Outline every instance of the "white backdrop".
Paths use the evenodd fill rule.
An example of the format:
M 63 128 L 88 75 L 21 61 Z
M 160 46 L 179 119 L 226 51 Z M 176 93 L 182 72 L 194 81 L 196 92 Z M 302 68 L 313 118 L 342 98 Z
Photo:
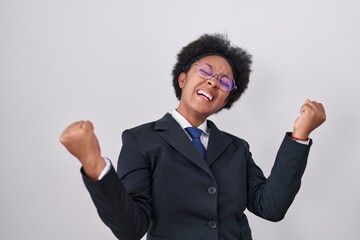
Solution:
M 115 164 L 122 144 L 120 136 L 124 129 L 157 119 L 177 106 L 170 75 L 177 54 L 181 47 L 205 33 L 226 32 L 233 43 L 246 49 L 253 55 L 254 64 L 249 89 L 231 111 L 223 111 L 211 119 L 221 128 L 249 141 L 255 160 L 268 176 L 278 147 L 286 131 L 291 131 L 300 107 L 307 97 L 323 102 L 329 119 L 312 136 L 314 142 L 301 189 L 285 219 L 278 223 L 268 222 L 248 213 L 254 239 L 286 240 L 291 239 L 359 239 L 360 189 L 359 93 L 360 87 L 360 2 L 355 0 L 329 1 L 279 1 L 199 0 L 165 1 L 63 0 L 0 0 L 0 147 L 0 240 L 32 239 L 36 240 L 59 239 L 116 239 L 101 221 L 82 182 L 79 171 L 80 165 L 60 144 L 58 139 L 63 129 L 72 122 L 81 119 L 89 119 L 94 122 L 96 133 L 101 143 L 103 155 L 110 157 Z

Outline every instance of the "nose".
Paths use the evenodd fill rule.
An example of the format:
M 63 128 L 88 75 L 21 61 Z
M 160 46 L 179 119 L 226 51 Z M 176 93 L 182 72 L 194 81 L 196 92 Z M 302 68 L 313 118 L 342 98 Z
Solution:
M 207 84 L 213 87 L 214 88 L 218 89 L 219 88 L 218 77 L 219 77 L 217 74 L 215 75 L 211 78 L 207 80 Z

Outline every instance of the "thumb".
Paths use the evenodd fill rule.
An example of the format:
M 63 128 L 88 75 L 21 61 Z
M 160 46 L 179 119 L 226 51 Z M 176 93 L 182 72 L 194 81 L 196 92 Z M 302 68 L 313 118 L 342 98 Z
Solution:
M 92 122 L 90 121 L 85 121 L 82 127 L 83 127 L 85 131 L 94 131 L 94 127 Z
M 305 102 L 300 109 L 300 114 L 304 113 L 305 111 L 305 107 L 308 103 L 312 102 L 311 101 L 308 97 Z

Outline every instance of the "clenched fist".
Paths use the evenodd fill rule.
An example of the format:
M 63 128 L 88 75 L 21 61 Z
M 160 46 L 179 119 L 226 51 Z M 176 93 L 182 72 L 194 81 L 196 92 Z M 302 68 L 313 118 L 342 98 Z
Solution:
M 81 163 L 87 176 L 92 179 L 96 180 L 105 166 L 105 163 L 101 156 L 100 147 L 97 138 L 94 133 L 94 129 L 93 124 L 89 121 L 78 121 L 68 126 L 63 132 L 60 137 L 60 141 L 70 153 L 76 157 Z
M 321 125 L 326 119 L 325 109 L 321 103 L 307 99 L 303 106 L 301 107 L 300 111 L 300 115 L 296 120 L 294 124 L 294 127 L 292 136 L 299 139 L 308 139 L 310 133 L 315 129 Z

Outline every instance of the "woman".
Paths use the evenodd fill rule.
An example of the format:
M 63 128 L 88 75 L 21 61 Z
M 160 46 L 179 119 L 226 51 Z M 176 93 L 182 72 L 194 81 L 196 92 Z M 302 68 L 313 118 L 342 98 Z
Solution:
M 206 118 L 222 110 L 231 108 L 234 102 L 238 100 L 247 87 L 251 70 L 251 56 L 241 48 L 231 45 L 225 36 L 217 34 L 206 34 L 184 47 L 180 52 L 173 70 L 173 85 L 180 105 L 170 114 L 168 113 L 161 119 L 124 131 L 123 136 L 123 146 L 120 153 L 116 172 L 109 160 L 101 157 L 100 146 L 94 133 L 92 123 L 88 121 L 75 122 L 65 129 L 60 138 L 63 145 L 81 162 L 84 182 L 89 191 L 101 218 L 118 239 L 140 239 L 146 232 L 148 240 L 173 239 L 252 239 L 251 232 L 247 219 L 243 212 L 247 208 L 256 215 L 272 221 L 278 221 L 282 219 L 298 191 L 312 141 L 308 135 L 325 121 L 325 111 L 321 103 L 307 100 L 301 108 L 301 115 L 296 119 L 292 133 L 286 133 L 277 155 L 271 174 L 267 179 L 251 157 L 248 142 L 218 129 L 215 124 Z

